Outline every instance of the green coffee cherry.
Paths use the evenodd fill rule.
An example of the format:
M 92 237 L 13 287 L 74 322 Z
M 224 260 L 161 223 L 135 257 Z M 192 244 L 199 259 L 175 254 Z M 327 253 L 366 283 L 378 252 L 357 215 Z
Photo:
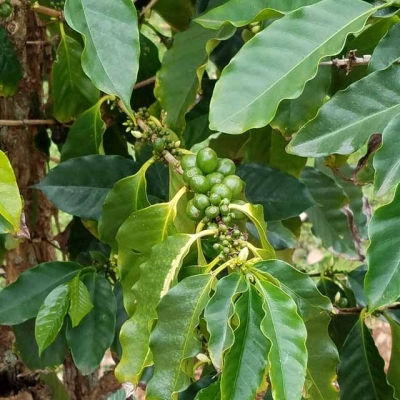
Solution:
M 210 201 L 208 197 L 204 194 L 196 194 L 193 200 L 193 202 L 196 208 L 197 208 L 200 210 L 204 210 L 208 207 L 210 206 Z
M 224 184 L 231 190 L 233 196 L 234 196 L 242 192 L 244 186 L 242 180 L 236 175 L 229 175 L 224 178 L 223 183 Z
M 219 250 L 221 249 L 221 245 L 219 243 L 215 243 L 213 246 L 214 250 L 218 251 Z
M 157 138 L 153 143 L 153 150 L 157 152 L 162 152 L 164 150 L 165 146 L 165 140 L 161 138 Z
M 198 175 L 202 175 L 202 171 L 198 168 L 197 167 L 193 167 L 183 172 L 183 180 L 187 183 L 189 183 L 191 178 Z
M 229 225 L 230 223 L 231 225 L 232 220 L 231 216 L 227 215 L 228 216 L 224 216 L 223 215 L 222 220 L 224 223 Z
M 233 161 L 229 159 L 225 158 L 221 158 L 223 159 L 219 159 L 217 164 L 216 171 L 221 173 L 225 176 L 231 175 L 235 174 L 236 168 L 236 167 Z
M 197 193 L 207 193 L 210 189 L 211 186 L 210 183 L 206 177 L 202 175 L 195 175 L 190 179 L 189 184 L 190 182 L 190 187 Z
M 223 183 L 222 182 L 224 178 L 224 175 L 219 172 L 214 172 L 209 174 L 208 173 L 207 177 L 209 180 L 212 186 L 219 183 Z
M 219 215 L 220 211 L 218 207 L 216 206 L 211 206 L 207 208 L 206 207 L 205 214 L 206 216 L 211 219 L 215 218 Z
M 11 5 L 6 3 L 2 3 L 0 6 L 0 18 L 4 19 L 9 17 L 12 13 L 12 9 Z
M 230 201 L 232 197 L 232 193 L 230 189 L 224 184 L 215 184 L 211 189 L 211 194 L 219 194 L 223 199 L 226 198 Z
M 210 223 L 207 225 L 207 229 L 210 230 L 214 230 L 218 229 L 218 225 L 215 223 Z
M 230 216 L 231 214 L 232 219 L 237 220 L 242 220 L 246 218 L 246 215 L 240 211 L 236 210 L 231 210 Z M 235 200 L 231 202 L 233 203 L 232 204 L 242 205 L 246 204 L 244 201 L 240 200 Z
M 188 201 L 186 211 L 189 218 L 195 221 L 196 221 L 200 220 L 203 216 L 203 213 L 197 208 L 195 206 L 192 199 L 191 201 Z
M 197 167 L 198 167 L 206 174 L 208 174 L 212 172 L 216 169 L 218 163 L 218 159 L 217 155 L 215 151 L 208 147 L 201 149 L 197 154 L 196 161 Z
M 181 160 L 181 166 L 184 171 L 185 171 L 191 168 L 196 167 L 196 155 L 185 155 Z
M 224 214 L 224 216 L 229 214 L 230 210 L 228 205 L 224 205 L 224 204 L 220 206 L 220 211 L 223 216 Z
M 209 198 L 212 205 L 217 206 L 219 206 L 222 200 L 221 196 L 219 194 L 215 193 L 212 193 Z

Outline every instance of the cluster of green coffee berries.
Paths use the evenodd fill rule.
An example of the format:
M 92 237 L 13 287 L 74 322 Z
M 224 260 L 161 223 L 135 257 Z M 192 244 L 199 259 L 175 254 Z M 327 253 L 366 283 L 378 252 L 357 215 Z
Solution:
M 12 13 L 13 12 L 13 8 L 11 4 L 11 0 L 4 0 L 4 2 L 0 4 L 0 19 L 5 19 L 9 17 Z
M 65 8 L 64 7 L 65 1 L 61 1 L 63 0 L 59 1 L 52 1 L 50 2 L 50 6 L 54 9 L 61 11 Z

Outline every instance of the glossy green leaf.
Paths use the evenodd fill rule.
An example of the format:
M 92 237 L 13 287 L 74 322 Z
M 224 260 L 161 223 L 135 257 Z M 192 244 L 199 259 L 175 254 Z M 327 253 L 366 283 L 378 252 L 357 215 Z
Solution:
M 12 225 L 12 230 L 15 234 L 19 230 L 22 208 L 22 204 L 18 187 L 13 169 L 5 153 L 0 150 L 0 214 L 6 221 Z
M 375 171 L 374 187 L 377 192 L 378 196 L 382 196 L 395 187 L 400 181 L 400 154 L 396 146 L 392 145 L 398 140 L 398 133 L 400 129 L 400 113 L 392 119 L 392 120 L 384 130 L 382 134 L 382 145 L 373 158 L 373 164 Z
M 184 30 L 188 28 L 191 19 L 194 14 L 195 10 L 192 0 L 160 0 L 155 3 L 154 10 L 161 15 L 163 19 L 167 21 L 174 29 L 179 30 Z
M 267 230 L 267 236 L 268 240 L 275 250 L 282 250 L 290 248 L 295 248 L 297 243 L 296 241 L 296 237 L 291 230 L 284 226 L 281 221 L 272 221 L 268 223 Z
M 78 264 L 70 262 L 48 262 L 29 269 L 22 273 L 16 281 L 0 291 L 0 325 L 15 325 L 23 322 L 36 316 L 42 304 L 50 292 L 58 286 L 71 280 L 76 276 L 82 267 Z
M 348 336 L 340 353 L 341 362 L 339 366 L 338 375 L 338 382 L 340 386 L 341 398 L 345 400 L 350 399 L 380 400 L 382 399 L 389 400 L 393 399 L 393 391 L 387 382 L 384 370 L 384 362 L 375 346 L 373 339 L 369 330 L 364 323 L 362 314 L 360 319 L 354 326 Z
M 40 357 L 39 354 L 39 349 L 35 337 L 35 319 L 31 319 L 20 324 L 13 326 L 13 330 L 15 337 L 15 350 L 19 357 L 25 365 L 28 368 L 32 371 L 37 370 L 43 370 L 47 368 L 54 369 L 60 366 L 63 362 L 68 352 L 68 346 L 65 334 L 65 324 L 53 343 L 43 351 Z
M 72 126 L 68 133 L 67 139 L 62 148 L 61 153 L 61 161 L 63 162 L 73 158 L 95 154 L 100 154 L 104 153 L 103 144 L 103 136 L 106 126 L 101 116 L 101 107 L 104 101 L 108 99 L 104 96 L 100 101 L 81 115 Z
M 281 287 L 297 303 L 298 311 L 306 326 L 307 332 L 307 341 L 306 343 L 308 355 L 307 370 L 307 379 L 313 382 L 306 392 L 315 400 L 333 400 L 337 399 L 338 395 L 333 383 L 336 378 L 336 371 L 339 360 L 337 349 L 330 338 L 328 332 L 328 326 L 330 322 L 329 312 L 332 312 L 332 305 L 328 298 L 322 295 L 318 290 L 312 279 L 306 274 L 302 273 L 283 261 L 275 260 L 259 262 L 254 266 L 263 273 L 270 274 L 275 278 L 279 280 Z
M 40 183 L 34 187 L 40 189 L 56 207 L 65 212 L 90 220 L 98 220 L 102 212 L 102 205 L 107 195 L 116 182 L 125 177 L 133 174 L 137 172 L 138 168 L 136 163 L 132 161 L 119 156 L 108 156 L 92 155 L 69 160 L 52 169 Z
M 187 388 L 190 383 L 190 378 L 182 370 L 182 365 L 187 360 L 196 356 L 202 350 L 202 342 L 196 338 L 195 332 L 201 314 L 208 301 L 214 277 L 209 274 L 188 277 L 172 288 L 162 299 L 157 307 L 158 322 L 150 338 L 150 345 L 153 356 L 155 368 L 153 377 L 148 384 L 146 397 L 148 400 L 169 399 L 178 399 L 177 393 Z
M 252 128 L 258 128 L 266 125 L 272 120 L 281 101 L 298 97 L 302 92 L 306 83 L 316 75 L 319 61 L 324 57 L 336 54 L 343 48 L 345 40 L 350 33 L 360 31 L 368 18 L 375 9 L 363 1 L 355 0 L 350 3 L 346 0 L 323 0 L 311 6 L 299 9 L 276 21 L 247 42 L 224 70 L 216 86 L 211 103 L 210 122 L 210 129 L 233 134 L 240 134 Z
M 223 27 L 218 31 L 208 30 L 193 22 L 189 29 L 175 36 L 173 46 L 165 55 L 162 66 L 157 75 L 155 94 L 160 103 L 162 108 L 167 112 L 165 123 L 173 130 L 179 134 L 183 129 L 185 124 L 184 118 L 186 113 L 195 103 L 197 93 L 201 90 L 201 80 L 210 54 L 220 41 L 229 38 L 234 33 L 235 29 L 231 27 Z
M 373 72 L 384 69 L 388 67 L 394 62 L 400 59 L 400 50 L 398 44 L 400 40 L 400 24 L 398 23 L 393 26 L 379 43 L 375 49 L 373 53 L 368 67 L 370 72 Z
M 400 383 L 398 378 L 400 375 L 400 365 L 399 361 L 400 349 L 400 325 L 395 321 L 387 314 L 385 314 L 385 318 L 386 318 L 390 325 L 391 332 L 392 338 L 392 344 L 391 355 L 389 364 L 389 368 L 387 372 L 387 379 L 389 383 L 394 389 L 394 395 L 396 399 L 400 399 Z
M 275 18 L 304 6 L 313 5 L 321 0 L 253 0 L 251 4 L 246 3 L 240 0 L 230 0 L 195 19 L 196 22 L 209 29 L 218 29 L 223 25 L 229 23 L 237 27 L 245 26 L 252 22 L 257 22 L 272 18 Z
M 271 221 L 285 219 L 299 215 L 307 209 L 313 206 L 313 201 L 311 196 L 305 185 L 294 177 L 277 169 L 257 164 L 246 164 L 237 168 L 237 174 L 246 182 L 246 196 L 252 203 L 261 204 L 264 206 L 266 220 Z
M 126 400 L 126 391 L 123 389 L 121 389 L 106 398 L 106 400 Z
M 249 289 L 248 286 L 242 276 L 236 273 L 233 273 L 219 280 L 214 294 L 205 309 L 204 318 L 207 324 L 207 329 L 210 334 L 208 345 L 209 354 L 214 366 L 219 369 L 222 369 L 223 359 L 223 354 L 232 346 L 234 339 L 233 330 L 231 326 L 231 319 L 234 313 L 234 302 L 239 294 Z
M 73 329 L 80 324 L 81 320 L 93 309 L 93 304 L 91 300 L 89 291 L 85 285 L 81 280 L 79 276 L 77 276 L 69 283 L 70 289 L 70 307 L 68 311 L 72 324 Z
M 341 154 L 349 154 L 360 148 L 373 133 L 382 132 L 391 119 L 400 112 L 400 97 L 395 95 L 400 92 L 400 65 L 395 64 L 387 69 L 371 74 L 334 95 L 331 100 L 322 107 L 314 120 L 305 125 L 292 140 L 288 148 L 291 153 L 303 156 L 314 157 L 326 156 L 334 153 Z
M 69 25 L 84 36 L 85 42 L 85 48 L 82 55 L 82 67 L 97 88 L 110 95 L 116 95 L 121 98 L 127 108 L 130 109 L 130 100 L 134 84 L 137 78 L 139 54 L 139 36 L 136 10 L 131 0 L 121 0 L 117 2 L 99 2 L 95 0 L 67 0 L 65 7 L 65 17 Z
M 18 88 L 20 80 L 22 79 L 23 75 L 20 63 L 16 55 L 12 44 L 8 37 L 8 33 L 6 29 L 0 26 L 0 97 L 7 97 L 11 96 L 15 94 Z
M 262 383 L 267 365 L 268 361 L 268 355 L 271 349 L 271 344 L 260 328 L 263 319 L 265 315 L 263 308 L 263 300 L 258 294 L 255 288 L 251 285 L 248 291 L 244 292 L 235 305 L 235 310 L 238 320 L 238 325 L 235 330 L 234 335 L 234 342 L 230 349 L 224 357 L 224 367 L 221 377 L 221 400 L 253 400 L 256 396 L 257 390 Z
M 92 310 L 85 316 L 77 327 L 73 328 L 69 324 L 67 328 L 67 338 L 75 364 L 82 374 L 87 375 L 94 371 L 100 364 L 105 352 L 113 342 L 115 330 L 116 312 L 116 301 L 110 283 L 103 277 L 93 272 L 83 276 L 82 280 L 89 290 L 91 300 L 94 306 Z
M 64 321 L 64 318 L 68 311 L 70 296 L 70 289 L 68 284 L 63 284 L 54 289 L 46 298 L 40 308 L 37 315 L 35 325 L 35 336 L 39 349 L 39 357 L 43 351 L 54 341 L 61 329 Z
M 353 242 L 347 218 L 342 209 L 349 201 L 343 190 L 334 180 L 323 173 L 313 168 L 305 168 L 302 173 L 302 179 L 314 198 L 316 205 L 306 211 L 309 219 L 313 224 L 313 233 L 320 238 L 324 247 L 335 254 L 341 255 L 346 258 L 354 259 L 358 258 Z
M 323 66 L 318 69 L 317 75 L 311 80 L 307 82 L 302 93 L 298 98 L 291 100 L 285 100 L 281 102 L 274 118 L 271 122 L 271 126 L 286 136 L 289 136 L 298 131 L 307 122 L 315 117 L 319 109 L 323 104 L 330 88 L 331 80 L 331 70 Z
M 54 99 L 54 107 L 53 114 L 55 118 L 61 122 L 68 122 L 74 119 L 98 101 L 100 94 L 99 90 L 94 86 L 83 70 L 81 64 L 81 58 L 83 49 L 80 43 L 70 36 L 66 35 L 63 26 L 61 26 L 61 39 L 57 53 L 57 59 L 53 66 L 52 77 L 52 92 Z
M 263 299 L 263 306 L 265 313 L 265 317 L 261 324 L 261 329 L 264 334 L 271 342 L 271 348 L 268 358 L 270 369 L 269 375 L 272 386 L 272 394 L 275 399 L 296 400 L 301 398 L 302 391 L 305 380 L 307 364 L 307 353 L 306 344 L 307 332 L 303 321 L 298 314 L 296 304 L 292 298 L 281 289 L 270 282 L 264 281 L 258 281 L 258 288 Z
M 273 248 L 269 242 L 267 238 L 266 229 L 266 225 L 264 220 L 264 216 L 263 207 L 260 205 L 254 205 L 250 203 L 245 203 L 247 204 L 241 205 L 231 204 L 230 208 L 233 210 L 237 210 L 241 212 L 247 216 L 251 221 L 254 225 L 256 229 L 259 236 L 262 247 L 267 253 L 270 258 L 275 258 L 275 252 Z
M 135 212 L 124 222 L 119 230 L 116 238 L 119 246 L 144 253 L 149 252 L 154 245 L 161 242 L 171 235 L 176 233 L 176 229 L 174 225 L 174 220 L 177 214 L 177 205 L 182 193 L 181 192 L 172 200 L 168 203 L 164 203 L 156 204 Z
M 128 320 L 129 316 L 125 309 L 123 295 L 123 288 L 121 282 L 117 282 L 114 286 L 113 291 L 116 301 L 117 306 L 116 313 L 116 320 L 114 340 L 110 349 L 117 354 L 120 359 L 122 354 L 122 350 L 121 345 L 119 339 L 119 335 L 123 324 Z
M 195 400 L 221 400 L 220 385 L 219 381 L 212 383 L 209 387 L 208 387 L 202 390 L 196 395 Z
M 396 190 L 395 196 L 392 202 L 377 209 L 372 218 L 369 226 L 370 244 L 367 254 L 368 270 L 365 280 L 365 291 L 368 302 L 370 312 L 376 309 L 395 302 L 400 297 L 400 255 L 397 248 L 400 244 L 400 236 L 399 232 L 400 222 L 400 184 Z
M 147 188 L 146 173 L 148 169 L 153 162 L 153 159 L 148 160 L 135 175 L 127 177 L 117 182 L 107 196 L 103 204 L 103 210 L 99 224 L 99 231 L 101 240 L 109 244 L 113 244 L 118 231 L 121 226 L 128 217 L 135 211 L 148 207 L 150 204 L 147 197 Z
M 141 373 L 146 364 L 146 360 L 149 356 L 149 341 L 152 322 L 157 318 L 156 307 L 159 301 L 167 292 L 176 278 L 184 258 L 188 253 L 192 244 L 196 241 L 199 236 L 195 235 L 178 234 L 170 237 L 153 247 L 150 256 L 140 267 L 140 276 L 133 288 L 137 304 L 136 312 L 122 327 L 120 338 L 123 351 L 121 360 L 116 369 L 116 376 L 121 381 L 126 381 L 137 383 Z

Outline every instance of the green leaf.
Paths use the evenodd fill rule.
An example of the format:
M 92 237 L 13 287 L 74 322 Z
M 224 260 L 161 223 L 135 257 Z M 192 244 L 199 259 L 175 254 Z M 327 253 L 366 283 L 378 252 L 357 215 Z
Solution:
M 211 52 L 218 45 L 219 41 L 227 39 L 236 31 L 231 27 L 223 27 L 218 31 L 208 30 L 197 24 L 192 23 L 189 29 L 175 36 L 173 46 L 165 55 L 163 61 L 162 66 L 157 75 L 155 94 L 160 103 L 163 110 L 167 112 L 165 122 L 174 132 L 179 133 L 184 129 L 185 121 L 184 117 L 186 113 L 195 103 L 197 93 L 201 90 L 201 82 L 203 74 Z
M 137 172 L 138 168 L 136 163 L 132 161 L 119 156 L 110 156 L 92 155 L 68 160 L 51 170 L 39 184 L 35 185 L 35 188 L 40 189 L 53 204 L 59 209 L 67 213 L 81 217 L 83 219 L 94 220 L 98 220 L 101 215 L 102 205 L 107 195 L 116 182 L 125 177 L 133 174 Z
M 271 348 L 268 358 L 270 369 L 269 375 L 272 386 L 272 394 L 275 399 L 296 400 L 300 400 L 305 379 L 307 363 L 307 358 L 306 339 L 307 335 L 306 328 L 303 321 L 298 314 L 296 304 L 291 297 L 286 294 L 283 290 L 271 283 L 266 281 L 258 281 L 258 288 L 263 298 L 263 307 L 266 315 L 261 324 L 261 329 L 264 334 L 271 342 Z
M 190 21 L 195 11 L 195 9 L 192 0 L 159 0 L 153 8 L 156 12 L 176 30 L 186 30 L 189 26 Z
M 53 343 L 43 351 L 40 357 L 39 354 L 39 349 L 35 337 L 35 319 L 31 319 L 20 324 L 13 326 L 13 330 L 15 337 L 15 348 L 16 352 L 27 368 L 33 371 L 35 370 L 54 369 L 62 364 L 68 352 L 68 346 L 65 335 L 65 324 Z
M 277 169 L 257 164 L 246 164 L 237 168 L 237 174 L 246 182 L 246 196 L 250 202 L 264 205 L 266 221 L 271 221 L 285 219 L 299 215 L 313 205 L 312 197 L 304 184 L 294 177 Z
M 43 302 L 51 291 L 60 285 L 73 279 L 78 273 L 82 267 L 78 264 L 70 262 L 50 262 L 40 264 L 23 272 L 16 281 L 0 291 L 0 325 L 15 325 L 23 322 L 36 316 Z
M 400 38 L 400 24 L 398 23 L 392 27 L 379 43 L 375 49 L 372 55 L 368 68 L 370 72 L 374 72 L 380 70 L 386 69 L 388 67 L 394 62 L 400 60 L 400 50 L 398 45 Z
M 323 173 L 313 168 L 307 167 L 302 171 L 302 179 L 310 191 L 315 201 L 315 206 L 306 211 L 309 219 L 313 224 L 313 233 L 320 238 L 324 247 L 333 253 L 349 259 L 357 259 L 359 258 L 355 250 L 353 239 L 349 228 L 349 224 L 346 216 L 342 210 L 343 207 L 347 205 L 349 201 L 343 190 L 334 180 Z
M 276 21 L 247 42 L 224 70 L 216 86 L 211 104 L 210 121 L 210 129 L 233 134 L 240 134 L 252 128 L 257 128 L 267 125 L 273 118 L 280 102 L 285 99 L 292 99 L 300 96 L 306 83 L 316 75 L 319 61 L 324 57 L 337 54 L 343 47 L 347 36 L 351 33 L 361 31 L 368 17 L 376 10 L 361 0 L 355 0 L 350 3 L 346 0 L 323 0 L 311 6 L 299 9 Z M 250 74 L 248 65 L 252 66 Z
M 133 289 L 137 304 L 136 313 L 122 326 L 120 338 L 123 351 L 122 358 L 116 369 L 116 375 L 119 381 L 126 381 L 137 383 L 146 364 L 146 360 L 149 356 L 149 341 L 152 323 L 157 318 L 156 307 L 159 301 L 167 292 L 175 280 L 184 259 L 188 253 L 192 244 L 196 241 L 199 235 L 178 234 L 170 237 L 153 247 L 147 261 L 140 266 L 140 276 Z
M 121 389 L 119 390 L 113 394 L 107 397 L 106 400 L 126 400 L 126 391 L 123 389 Z
M 233 330 L 231 326 L 231 319 L 234 313 L 234 302 L 239 294 L 248 290 L 248 286 L 242 276 L 236 273 L 232 273 L 219 280 L 214 294 L 205 309 L 204 318 L 207 324 L 207 329 L 210 334 L 208 345 L 209 354 L 214 366 L 219 369 L 222 369 L 223 357 L 224 352 L 232 346 L 234 339 Z
M 367 252 L 368 270 L 365 280 L 365 291 L 368 302 L 370 312 L 396 301 L 400 295 L 400 254 L 397 249 L 400 244 L 399 226 L 400 228 L 400 184 L 396 190 L 395 196 L 392 202 L 377 209 L 372 218 L 369 225 L 370 245 Z
M 18 88 L 20 80 L 22 79 L 23 75 L 20 63 L 16 55 L 12 44 L 8 37 L 8 33 L 6 29 L 0 26 L 0 97 L 7 97 L 11 96 L 15 94 Z
M 221 399 L 220 386 L 220 382 L 218 381 L 212 384 L 206 388 L 199 391 L 195 398 L 195 400 L 219 400 Z
M 73 158 L 95 154 L 100 154 L 104 153 L 103 144 L 103 135 L 106 129 L 106 126 L 101 116 L 101 107 L 104 101 L 109 98 L 106 96 L 101 99 L 92 107 L 81 115 L 72 126 L 68 133 L 67 139 L 62 148 L 61 155 L 61 161 L 63 162 Z
M 70 296 L 70 289 L 68 284 L 63 284 L 54 289 L 46 298 L 40 308 L 37 315 L 35 325 L 35 337 L 39 347 L 39 357 L 43 351 L 54 341 L 61 329 L 64 321 L 64 318 L 68 311 Z
M 318 69 L 317 75 L 311 80 L 306 83 L 304 90 L 298 98 L 291 100 L 285 100 L 281 102 L 274 118 L 271 122 L 271 126 L 286 136 L 289 136 L 297 132 L 307 122 L 315 117 L 319 109 L 323 104 L 330 88 L 331 80 L 331 70 L 323 66 Z
M 119 230 L 116 238 L 119 246 L 139 252 L 145 253 L 149 252 L 154 245 L 159 243 L 166 239 L 167 237 L 176 233 L 176 229 L 174 225 L 174 220 L 177 214 L 177 205 L 184 191 L 181 190 L 169 203 L 164 203 L 156 204 L 141 210 L 135 212 L 124 222 Z
M 321 1 L 319 0 L 253 0 L 251 5 L 239 0 L 231 0 L 207 12 L 203 15 L 195 19 L 196 22 L 209 29 L 218 29 L 223 25 L 229 23 L 237 27 L 245 26 L 252 22 L 256 22 L 278 17 L 284 14 L 295 10 L 301 7 L 311 5 Z
M 22 204 L 18 187 L 13 169 L 5 153 L 0 150 L 0 215 L 7 220 L 6 221 L 12 225 L 12 229 L 15 234 L 19 229 L 22 209 Z
M 263 301 L 252 284 L 248 291 L 244 292 L 235 305 L 235 312 L 238 318 L 238 326 L 235 330 L 234 335 L 234 342 L 230 349 L 224 358 L 224 367 L 221 378 L 221 399 L 226 400 L 251 400 L 255 398 L 258 389 L 262 383 L 268 362 L 267 357 L 271 348 L 271 343 L 263 333 L 260 328 L 264 316 Z
M 398 185 L 400 181 L 400 154 L 396 146 L 392 145 L 397 142 L 400 126 L 400 113 L 393 118 L 384 130 L 382 134 L 382 145 L 373 158 L 373 165 L 376 172 L 375 173 L 374 187 L 378 196 L 382 196 Z
M 168 292 L 162 299 L 157 307 L 158 322 L 150 337 L 150 344 L 155 366 L 154 374 L 148 385 L 146 399 L 151 400 L 178 398 L 177 393 L 186 389 L 190 384 L 190 378 L 182 371 L 184 362 L 194 357 L 201 351 L 202 343 L 197 338 L 195 332 L 201 314 L 209 299 L 209 296 L 214 279 L 213 275 L 197 275 L 186 278 Z
M 80 324 L 81 320 L 93 309 L 93 304 L 90 298 L 90 294 L 86 286 L 80 279 L 79 274 L 69 283 L 70 289 L 70 307 L 68 312 L 71 319 L 73 329 Z
M 369 330 L 364 323 L 364 316 L 362 313 L 359 320 L 354 326 L 348 336 L 340 353 L 341 362 L 339 366 L 338 375 L 338 379 L 342 399 L 353 399 L 378 400 L 383 399 L 388 400 L 393 399 L 393 391 L 387 382 L 384 370 L 384 362 L 375 346 L 373 339 Z
M 60 380 L 55 372 L 51 372 L 49 373 L 41 373 L 40 376 L 40 381 L 45 383 L 45 385 L 51 389 L 51 393 L 54 399 L 61 400 L 70 400 L 70 398 L 67 389 L 64 385 L 62 381 Z
M 394 393 L 394 397 L 399 400 L 400 396 L 400 383 L 398 378 L 400 375 L 400 365 L 399 361 L 400 347 L 400 325 L 396 322 L 386 313 L 385 316 L 390 325 L 391 332 L 392 338 L 392 346 L 389 367 L 387 374 L 387 380 L 389 384 L 393 387 Z
M 73 38 L 65 34 L 63 25 L 61 23 L 61 39 L 57 53 L 57 59 L 53 66 L 52 79 L 52 92 L 54 99 L 54 107 L 53 114 L 55 118 L 61 122 L 68 122 L 74 119 L 98 101 L 100 94 L 99 90 L 94 86 L 83 70 L 81 65 L 82 47 L 80 43 Z M 80 142 L 81 145 L 85 142 Z
M 297 244 L 296 237 L 292 231 L 283 225 L 281 221 L 272 221 L 268 223 L 267 232 L 267 236 L 268 240 L 271 244 L 275 250 L 282 250 L 290 248 L 295 248 Z
M 82 67 L 97 88 L 106 93 L 119 96 L 130 111 L 130 100 L 134 84 L 137 76 L 139 62 L 139 36 L 136 10 L 131 0 L 121 0 L 115 3 L 110 8 L 110 3 L 93 0 L 67 0 L 65 7 L 65 17 L 69 25 L 84 36 L 85 42 L 85 48 L 82 55 Z
M 90 272 L 82 277 L 82 281 L 88 288 L 91 300 L 94 306 L 92 310 L 86 315 L 78 326 L 73 329 L 70 323 L 67 328 L 67 338 L 75 364 L 82 374 L 87 375 L 94 371 L 100 364 L 105 352 L 111 345 L 114 339 L 116 315 L 116 301 L 110 283 L 103 277 L 94 272 Z
M 338 92 L 320 110 L 316 118 L 304 126 L 292 140 L 288 147 L 289 151 L 294 154 L 311 157 L 323 157 L 334 153 L 341 154 L 349 154 L 360 148 L 364 144 L 371 134 L 382 131 L 393 117 L 400 112 L 400 98 L 393 93 L 400 93 L 400 66 L 395 64 L 387 69 L 373 73 L 351 85 L 346 90 Z
M 328 326 L 330 322 L 329 312 L 332 312 L 332 305 L 328 298 L 322 295 L 318 290 L 312 279 L 306 274 L 302 273 L 283 261 L 274 260 L 257 263 L 254 267 L 268 276 L 269 274 L 280 281 L 281 287 L 297 303 L 298 311 L 306 326 L 307 332 L 307 341 L 306 343 L 308 355 L 307 372 L 307 377 L 312 383 L 307 392 L 315 400 L 335 400 L 338 396 L 333 384 L 336 378 L 336 371 L 339 361 L 337 349 L 330 338 L 328 332 Z
M 148 207 L 150 204 L 147 197 L 147 189 L 146 172 L 155 160 L 151 159 L 145 163 L 135 175 L 127 177 L 117 182 L 107 196 L 103 204 L 103 211 L 99 223 L 99 231 L 101 240 L 110 244 L 114 243 L 118 230 L 127 218 L 135 211 Z

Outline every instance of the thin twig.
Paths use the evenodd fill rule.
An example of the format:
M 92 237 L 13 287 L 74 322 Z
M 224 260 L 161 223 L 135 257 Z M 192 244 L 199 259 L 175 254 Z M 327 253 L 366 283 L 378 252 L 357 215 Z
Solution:
M 62 11 L 57 10 L 47 7 L 39 5 L 35 5 L 30 9 L 33 11 L 37 13 L 45 15 L 62 20 L 64 19 L 64 16 Z
M 0 126 L 16 126 L 35 125 L 53 125 L 57 123 L 57 121 L 49 119 L 45 120 L 0 120 Z
M 140 82 L 136 83 L 133 89 L 133 90 L 137 90 L 138 89 L 154 83 L 156 80 L 156 76 L 154 76 Z
M 151 0 L 142 10 L 139 15 L 139 18 L 142 18 L 146 13 L 148 11 L 153 7 L 155 6 L 155 4 L 159 1 L 157 0 Z
M 364 307 L 341 308 L 336 308 L 335 306 L 335 314 L 338 315 L 349 315 L 360 314 Z M 396 303 L 398 304 L 391 305 L 387 307 L 383 310 L 379 310 L 379 312 L 383 312 L 385 310 L 398 310 L 400 309 L 400 304 Z
M 26 41 L 26 45 L 31 45 L 46 46 L 50 46 L 52 45 L 52 41 L 48 40 L 39 40 L 37 41 Z

